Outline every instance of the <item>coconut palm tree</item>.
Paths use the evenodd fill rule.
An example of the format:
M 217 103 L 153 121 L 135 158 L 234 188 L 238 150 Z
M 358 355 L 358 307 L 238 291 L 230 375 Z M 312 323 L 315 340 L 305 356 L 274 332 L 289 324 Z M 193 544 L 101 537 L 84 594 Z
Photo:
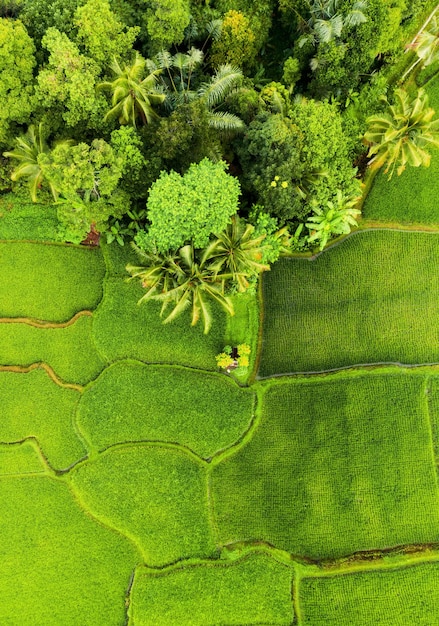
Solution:
M 307 242 L 319 241 L 319 247 L 322 251 L 332 236 L 338 234 L 347 234 L 351 231 L 351 226 L 357 226 L 357 222 L 355 218 L 360 214 L 360 210 L 354 208 L 360 198 L 353 196 L 345 197 L 340 189 L 337 193 L 335 201 L 328 201 L 325 208 L 314 206 L 314 215 L 308 218 L 306 226 L 311 232 Z
M 417 58 L 411 66 L 407 70 L 402 77 L 400 81 L 402 83 L 407 75 L 420 63 L 420 67 L 425 67 L 439 60 L 439 19 L 434 15 L 429 22 L 427 27 L 420 31 L 415 38 L 406 48 L 408 49 L 412 49 L 416 52 Z
M 300 24 L 301 28 L 308 31 L 299 41 L 300 47 L 309 42 L 316 46 L 319 43 L 326 43 L 341 36 L 342 32 L 345 27 L 351 28 L 359 25 L 367 21 L 367 17 L 365 13 L 367 6 L 367 0 L 357 0 L 353 3 L 352 8 L 348 13 L 344 15 L 339 12 L 341 2 L 338 0 L 312 0 L 312 2 L 308 2 L 310 16 L 307 21 L 301 16 Z
M 202 257 L 202 263 L 210 262 L 208 266 L 214 273 L 216 277 L 223 279 L 237 287 L 239 292 L 243 292 L 247 290 L 250 284 L 248 279 L 256 276 L 263 271 L 270 270 L 270 266 L 262 262 L 263 254 L 263 241 L 267 235 L 254 236 L 254 228 L 251 224 L 247 224 L 237 216 L 233 216 L 231 222 L 225 230 L 218 235 L 204 251 Z
M 243 75 L 239 68 L 226 64 L 219 66 L 210 79 L 196 86 L 197 70 L 201 67 L 204 57 L 203 51 L 192 47 L 186 54 L 180 53 L 172 55 L 167 51 L 160 52 L 153 61 L 147 60 L 148 70 L 152 72 L 162 71 L 160 78 L 161 87 L 166 95 L 165 106 L 171 111 L 176 109 L 179 105 L 188 103 L 196 99 L 204 104 L 208 113 L 208 124 L 219 131 L 230 132 L 242 131 L 245 127 L 244 122 L 237 116 L 226 111 L 221 110 L 228 96 L 239 88 Z
M 159 117 L 153 107 L 162 103 L 166 96 L 157 89 L 157 78 L 161 71 L 157 69 L 149 73 L 146 77 L 142 78 L 146 64 L 145 59 L 137 52 L 132 65 L 121 67 L 118 61 L 114 58 L 111 68 L 116 76 L 115 80 L 103 82 L 98 85 L 98 89 L 110 89 L 112 93 L 112 107 L 106 115 L 105 120 L 114 117 L 118 117 L 120 124 L 130 124 L 135 128 L 138 115 L 145 124 L 151 122 Z
M 15 150 L 4 152 L 3 156 L 17 160 L 21 163 L 12 171 L 11 178 L 14 182 L 22 178 L 26 178 L 28 182 L 31 198 L 33 202 L 37 202 L 37 192 L 41 187 L 44 179 L 43 172 L 38 159 L 39 155 L 48 153 L 50 151 L 44 136 L 42 122 L 36 129 L 34 125 L 30 125 L 26 133 L 22 136 L 16 138 L 16 145 Z M 49 186 L 55 201 L 58 199 L 58 193 L 54 185 L 49 182 Z
M 397 165 L 397 174 L 400 175 L 404 170 L 407 164 L 417 167 L 421 165 L 429 167 L 431 156 L 425 148 L 429 146 L 439 146 L 439 120 L 432 121 L 435 111 L 428 104 L 428 96 L 423 89 L 419 89 L 416 96 L 412 99 L 404 89 L 395 89 L 395 105 L 390 105 L 387 100 L 388 108 L 386 112 L 377 116 L 371 116 L 366 121 L 370 127 L 364 136 L 364 141 L 370 145 L 368 156 L 373 158 L 368 162 L 374 168 L 379 168 L 386 164 L 385 174 L 390 171 L 389 176 L 390 180 Z
M 224 294 L 224 280 L 216 276 L 212 269 L 208 267 L 205 261 L 197 259 L 193 245 L 189 244 L 179 249 L 176 253 L 170 252 L 162 255 L 155 252 L 146 252 L 136 249 L 147 265 L 140 267 L 128 265 L 126 270 L 135 278 L 140 278 L 147 291 L 138 302 L 152 300 L 162 302 L 161 316 L 163 317 L 168 307 L 172 307 L 171 313 L 164 318 L 163 323 L 168 323 L 174 320 L 187 308 L 191 308 L 191 324 L 196 325 L 200 318 L 203 322 L 205 335 L 209 332 L 212 322 L 212 315 L 209 301 L 214 300 L 230 315 L 235 314 L 231 299 Z

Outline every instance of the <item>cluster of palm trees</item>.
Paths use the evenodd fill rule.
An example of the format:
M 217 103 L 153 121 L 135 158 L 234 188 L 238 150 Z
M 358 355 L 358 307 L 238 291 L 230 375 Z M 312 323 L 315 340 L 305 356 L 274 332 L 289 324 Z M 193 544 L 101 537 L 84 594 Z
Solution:
M 130 124 L 135 127 L 139 116 L 143 123 L 149 123 L 158 118 L 155 107 L 161 104 L 170 112 L 180 105 L 197 100 L 204 105 L 208 114 L 208 122 L 210 126 L 219 130 L 230 131 L 241 131 L 245 126 L 240 118 L 228 112 L 219 110 L 227 96 L 237 89 L 243 77 L 242 70 L 227 64 L 219 66 L 211 78 L 194 87 L 193 79 L 204 58 L 204 54 L 200 49 L 192 48 L 186 53 L 179 53 L 172 55 L 167 51 L 160 52 L 154 60 L 145 60 L 137 51 L 133 64 L 123 66 L 114 58 L 111 68 L 115 76 L 114 80 L 101 83 L 97 88 L 110 90 L 112 94 L 111 108 L 106 115 L 107 119 L 117 117 L 120 124 Z
M 269 265 L 263 262 L 265 235 L 255 236 L 253 226 L 244 222 L 236 214 L 227 228 L 215 237 L 205 249 L 198 250 L 190 243 L 175 251 L 159 253 L 155 250 L 143 250 L 134 246 L 143 265 L 138 266 L 130 265 L 126 268 L 133 278 L 140 279 L 142 286 L 147 290 L 138 303 L 149 301 L 157 301 L 162 303 L 161 316 L 171 307 L 171 312 L 164 317 L 163 323 L 169 323 L 187 309 L 191 308 L 191 322 L 193 326 L 202 319 L 205 335 L 209 332 L 213 318 L 210 302 L 215 302 L 230 315 L 234 315 L 234 307 L 229 293 L 246 291 L 260 272 L 271 269 Z

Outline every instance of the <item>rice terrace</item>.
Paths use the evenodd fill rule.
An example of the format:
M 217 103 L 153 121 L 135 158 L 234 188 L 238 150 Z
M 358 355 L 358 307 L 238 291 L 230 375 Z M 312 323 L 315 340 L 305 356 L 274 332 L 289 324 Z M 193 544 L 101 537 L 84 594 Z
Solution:
M 0 541 L 0 626 L 439 626 L 439 4 L 425 0 L 0 0 Z

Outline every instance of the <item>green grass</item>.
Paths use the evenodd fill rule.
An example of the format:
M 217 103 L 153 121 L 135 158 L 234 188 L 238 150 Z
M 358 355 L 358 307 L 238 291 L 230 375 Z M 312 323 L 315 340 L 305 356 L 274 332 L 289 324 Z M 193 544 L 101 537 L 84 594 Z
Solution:
M 425 377 L 414 372 L 389 370 L 384 374 L 379 372 L 336 375 L 326 378 L 280 380 L 266 388 L 263 400 L 261 423 L 248 444 L 214 468 L 212 484 L 220 541 L 224 544 L 250 539 L 263 540 L 293 554 L 317 559 L 336 558 L 365 550 L 382 549 L 397 545 L 439 541 L 439 512 L 438 493 L 425 391 Z
M 242 389 L 225 375 L 197 371 L 175 366 L 154 366 L 131 362 L 119 362 L 106 369 L 96 381 L 86 389 L 80 402 L 78 422 L 89 440 L 101 450 L 117 442 L 151 440 L 173 442 L 183 445 L 203 457 L 210 457 L 220 450 L 234 443 L 248 427 L 252 417 L 255 394 L 248 389 Z
M 62 322 L 69 320 L 77 312 L 84 309 L 94 309 L 102 298 L 102 282 L 104 274 L 104 265 L 100 250 L 51 244 L 11 242 L 0 244 L 0 263 L 2 270 L 0 277 L 0 317 L 29 317 L 47 321 Z
M 0 371 L 0 395 L 2 406 L 2 418 L 0 422 L 0 441 L 6 443 L 19 441 L 27 437 L 35 437 L 38 441 L 44 454 L 52 466 L 58 469 L 66 468 L 86 455 L 86 451 L 76 433 L 74 426 L 74 416 L 80 393 L 76 390 L 63 388 L 53 382 L 44 370 L 36 369 L 28 373 L 20 373 Z
M 94 345 L 92 337 L 92 325 L 93 321 L 91 316 L 81 316 L 70 326 L 58 328 L 45 328 L 37 327 L 24 323 L 0 323 L 0 364 L 26 366 L 39 362 L 43 362 L 50 366 L 59 378 L 66 382 L 84 384 L 95 378 L 104 368 L 105 364 L 98 354 Z
M 54 205 L 36 204 L 31 201 L 27 190 L 22 194 L 11 193 L 0 195 L 0 239 L 11 240 L 57 241 L 57 229 L 58 225 L 57 210 Z
M 250 294 L 242 293 L 232 297 L 235 312 L 235 316 L 228 316 L 225 340 L 224 345 L 236 346 L 240 344 L 245 344 L 249 345 L 251 349 L 251 353 L 249 357 L 249 368 L 243 369 L 242 374 L 239 368 L 233 372 L 232 376 L 241 383 L 247 383 L 249 377 L 254 371 L 257 354 L 258 346 L 259 310 L 258 299 L 256 294 Z
M 222 624 L 241 626 L 253 626 L 257 624 L 266 624 L 290 626 L 293 618 L 293 609 L 291 599 L 292 569 L 263 554 L 253 554 L 233 563 L 215 562 L 206 562 L 157 573 L 153 573 L 143 568 L 137 569 L 132 595 L 129 626 L 215 626 Z
M 264 327 L 261 364 L 259 374 L 265 376 L 287 372 L 319 371 L 359 364 L 383 362 L 399 362 L 407 364 L 431 363 L 439 361 L 439 277 L 436 260 L 439 256 L 439 235 L 432 233 L 406 232 L 380 231 L 356 233 L 338 245 L 325 251 L 312 261 L 305 259 L 282 259 L 263 277 L 264 307 Z
M 397 569 L 356 572 L 338 575 L 302 579 L 299 588 L 299 597 L 302 615 L 301 626 L 433 626 L 438 623 L 439 583 L 439 562 L 413 565 Z
M 0 444 L 0 478 L 6 476 L 33 474 L 47 473 L 47 469 L 37 449 L 34 441 L 27 440 L 22 443 L 6 444 Z
M 226 324 L 226 313 L 214 308 L 214 319 L 211 330 L 207 336 L 203 334 L 203 328 L 200 323 L 194 327 L 190 327 L 190 312 L 185 312 L 172 323 L 164 325 L 159 316 L 161 303 L 152 302 L 136 305 L 144 292 L 139 282 L 124 282 L 124 278 L 129 277 L 124 268 L 133 253 L 116 245 L 104 247 L 110 272 L 106 281 L 104 299 L 97 312 L 94 325 L 94 334 L 97 345 L 109 361 L 132 358 L 151 363 L 165 363 L 186 365 L 208 370 L 216 370 L 215 355 L 223 349 Z
M 114 448 L 95 459 L 75 468 L 70 475 L 70 479 L 85 508 L 109 525 L 132 538 L 141 549 L 147 564 L 153 566 L 161 566 L 186 557 L 208 557 L 214 552 L 214 545 L 208 520 L 206 479 L 204 466 L 176 448 L 139 445 Z
M 125 612 L 124 599 L 131 573 L 140 557 L 130 544 L 116 533 L 92 520 L 77 504 L 65 484 L 47 477 L 5 478 L 0 480 L 1 519 L 0 548 L 2 563 L 0 570 L 0 623 L 5 626 L 119 626 L 124 623 Z

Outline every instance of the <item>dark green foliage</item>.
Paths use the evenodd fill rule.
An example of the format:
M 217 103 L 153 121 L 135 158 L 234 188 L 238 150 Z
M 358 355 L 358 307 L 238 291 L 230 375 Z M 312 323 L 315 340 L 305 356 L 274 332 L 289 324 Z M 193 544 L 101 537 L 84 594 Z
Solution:
M 201 457 L 211 457 L 218 451 L 233 444 L 248 427 L 252 417 L 254 393 L 247 389 L 241 389 L 224 375 L 196 371 L 175 366 L 150 366 L 132 362 L 119 362 L 104 371 L 97 381 L 87 388 L 81 401 L 78 422 L 90 441 L 100 450 L 119 442 L 155 440 L 174 442 L 189 448 Z
M 28 29 L 30 34 L 40 48 L 41 41 L 46 32 L 50 28 L 55 28 L 59 31 L 65 33 L 69 36 L 74 35 L 76 31 L 74 21 L 74 15 L 77 8 L 83 4 L 86 0 L 23 0 L 23 8 L 20 14 L 20 17 Z
M 102 282 L 104 274 L 103 260 L 99 250 L 95 250 L 57 245 L 13 242 L 0 244 L 0 263 L 3 269 L 0 278 L 0 317 L 31 317 L 42 320 L 58 322 L 68 321 L 73 315 L 79 311 L 96 307 L 102 296 Z M 38 268 L 38 280 L 35 279 L 35 274 L 28 268 Z
M 0 610 L 1 621 L 5 624 L 17 624 L 17 617 L 21 626 L 35 626 L 40 623 L 48 626 L 90 624 L 110 626 L 120 626 L 125 618 L 124 596 L 130 576 L 140 557 L 129 541 L 92 519 L 82 508 L 64 483 L 51 477 L 21 477 L 0 480 L 0 498 L 2 502 L 2 530 L 0 542 L 5 567 L 0 568 L 0 586 L 3 595 Z
M 439 541 L 439 512 L 437 506 L 438 493 L 435 464 L 432 454 L 430 427 L 425 399 L 425 375 L 394 369 L 384 372 L 355 372 L 323 378 L 290 378 L 264 386 L 261 420 L 251 440 L 237 452 L 213 468 L 212 489 L 221 544 L 244 540 L 261 540 L 293 554 L 317 559 L 342 557 L 360 551 Z
M 386 362 L 398 362 L 410 364 L 438 362 L 436 347 L 439 281 L 435 261 L 439 253 L 439 236 L 435 233 L 376 231 L 355 233 L 338 245 L 320 254 L 311 262 L 307 259 L 280 259 L 263 278 L 264 298 L 264 338 L 260 369 L 261 376 L 290 372 L 318 371 L 358 364 Z
M 239 561 L 223 562 L 204 561 L 192 566 L 179 568 L 168 572 L 158 573 L 139 568 L 136 572 L 130 614 L 133 621 L 137 626 L 170 626 L 177 623 L 195 626 L 206 626 L 214 623 L 237 624 L 244 626 L 266 623 L 285 626 L 291 624 L 293 613 L 291 598 L 292 570 L 287 566 L 276 561 L 263 553 L 251 553 Z
M 0 395 L 2 399 L 2 418 L 0 426 L 0 441 L 5 442 L 20 441 L 27 437 L 36 437 L 44 455 L 48 460 L 52 467 L 59 469 L 66 468 L 85 456 L 86 450 L 75 432 L 74 417 L 80 394 L 75 390 L 62 388 L 53 382 L 42 368 L 27 373 L 20 373 L 0 371 Z
M 206 471 L 204 465 L 175 447 L 139 444 L 116 447 L 100 455 L 96 459 L 76 467 L 68 477 L 75 491 L 79 492 L 82 504 L 95 516 L 109 526 L 133 539 L 147 564 L 160 567 L 186 557 L 211 557 L 215 550 L 207 509 Z

